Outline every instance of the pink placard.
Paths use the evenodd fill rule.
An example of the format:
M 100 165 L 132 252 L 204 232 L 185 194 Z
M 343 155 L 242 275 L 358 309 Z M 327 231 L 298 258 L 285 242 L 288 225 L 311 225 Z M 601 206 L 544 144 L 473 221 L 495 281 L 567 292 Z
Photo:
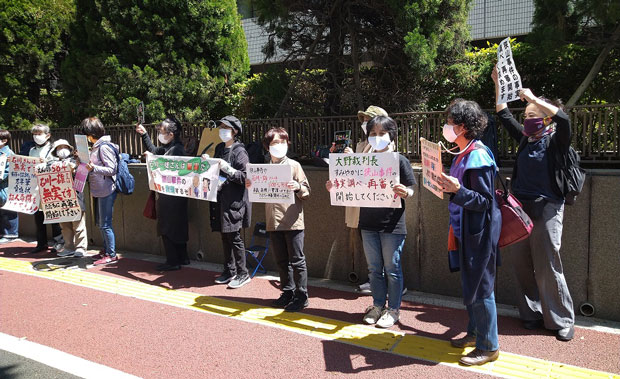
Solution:
M 80 163 L 80 164 L 77 169 L 76 172 L 73 184 L 73 188 L 77 191 L 79 192 L 83 192 L 84 188 L 88 175 L 88 170 L 85 163 Z

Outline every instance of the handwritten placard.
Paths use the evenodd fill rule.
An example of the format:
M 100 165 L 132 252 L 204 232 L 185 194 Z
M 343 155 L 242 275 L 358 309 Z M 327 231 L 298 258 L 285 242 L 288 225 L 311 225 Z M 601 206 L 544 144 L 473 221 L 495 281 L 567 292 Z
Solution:
M 217 194 L 219 167 L 219 161 L 212 159 L 205 160 L 200 157 L 160 156 L 151 154 L 147 154 L 147 170 L 149 182 L 149 188 L 154 191 L 168 195 L 185 197 L 215 202 L 217 199 Z
M 9 166 L 9 181 L 7 189 L 8 199 L 2 209 L 29 214 L 34 214 L 39 208 L 39 193 L 35 167 L 46 161 L 42 158 L 38 157 L 29 157 L 18 155 L 7 156 L 7 163 Z
M 294 192 L 286 186 L 292 179 L 291 166 L 283 164 L 246 164 L 247 177 L 251 182 L 251 186 L 248 191 L 250 202 L 263 203 L 276 203 L 293 204 L 295 201 L 294 196 Z
M 429 190 L 434 194 L 441 199 L 443 199 L 443 192 L 437 180 L 441 177 L 442 170 L 441 155 L 441 149 L 440 145 L 427 140 L 423 138 L 420 138 L 421 146 L 422 170 L 423 186 Z
M 41 200 L 41 210 L 44 215 L 44 223 L 70 222 L 79 220 L 82 212 L 73 185 L 71 169 L 67 162 L 55 162 L 51 164 L 41 164 L 36 166 L 36 175 L 38 183 Z
M 85 184 L 89 173 L 85 163 L 79 163 L 81 164 L 77 167 L 75 177 L 73 183 L 73 187 L 76 191 L 81 192 L 85 191 L 84 190 Z
M 88 144 L 87 136 L 85 135 L 74 135 L 78 157 L 81 163 L 89 163 L 90 159 Z
M 4 180 L 5 179 L 4 177 L 7 159 L 7 155 L 6 154 L 2 154 L 1 156 L 0 154 L 0 180 Z
M 331 205 L 342 206 L 379 207 L 401 208 L 401 199 L 395 196 L 392 187 L 400 182 L 399 159 L 398 153 L 387 152 L 383 153 L 355 154 L 329 154 L 329 178 L 332 184 L 330 195 Z
M 497 54 L 498 60 L 497 64 L 498 82 L 498 99 L 497 104 L 502 104 L 513 101 L 519 100 L 519 92 L 522 88 L 521 78 L 516 69 L 516 66 L 513 59 L 510 43 L 510 39 L 508 37 L 499 43 Z

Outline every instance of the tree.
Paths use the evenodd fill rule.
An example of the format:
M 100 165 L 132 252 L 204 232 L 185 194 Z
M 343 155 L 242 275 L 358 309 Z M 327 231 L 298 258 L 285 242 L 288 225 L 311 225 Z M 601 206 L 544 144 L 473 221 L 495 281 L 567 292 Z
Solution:
M 269 32 L 270 38 L 263 50 L 269 59 L 281 53 L 290 67 L 298 68 L 301 74 L 307 69 L 324 69 L 323 86 L 325 94 L 323 114 L 328 115 L 343 113 L 342 103 L 348 81 L 352 81 L 355 88 L 355 108 L 359 109 L 370 100 L 383 105 L 403 110 L 414 107 L 424 101 L 424 95 L 420 91 L 424 86 L 424 82 L 438 67 L 449 63 L 463 54 L 468 38 L 467 23 L 468 0 L 336 0 L 332 1 L 320 0 L 310 1 L 256 0 L 255 6 L 259 16 L 258 22 Z M 298 79 L 294 78 L 291 84 L 278 113 L 287 113 Z
M 77 0 L 77 15 L 72 30 L 70 54 L 61 66 L 66 94 L 65 108 L 68 122 L 74 123 L 89 115 L 99 115 L 106 123 L 135 122 L 135 105 L 141 100 L 145 101 L 146 115 L 151 120 L 162 119 L 166 113 L 176 113 L 179 118 L 189 121 L 208 118 L 214 111 L 221 115 L 230 111 L 230 95 L 236 84 L 245 78 L 249 70 L 247 45 L 234 0 L 132 0 L 128 1 L 112 0 L 103 2 L 91 0 Z
M 74 5 L 72 0 L 16 0 L 0 2 L 0 24 L 3 28 L 0 32 L 0 128 L 28 128 L 35 120 L 58 121 L 58 92 L 56 87 L 58 78 L 58 68 L 60 60 L 66 52 L 67 31 L 74 15 Z
M 534 28 L 531 40 L 547 54 L 552 54 L 564 46 L 571 43 L 586 47 L 593 47 L 598 48 L 599 54 L 593 62 L 590 69 L 567 102 L 568 106 L 576 104 L 590 84 L 596 79 L 605 61 L 614 48 L 620 47 L 620 3 L 616 0 L 573 0 L 569 1 L 547 0 L 535 0 Z

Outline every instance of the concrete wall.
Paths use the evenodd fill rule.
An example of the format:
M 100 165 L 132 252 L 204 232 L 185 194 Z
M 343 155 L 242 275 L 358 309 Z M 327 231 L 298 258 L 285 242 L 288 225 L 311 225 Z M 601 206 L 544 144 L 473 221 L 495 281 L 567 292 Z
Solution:
M 620 286 L 617 276 L 620 271 L 620 228 L 618 218 L 620 211 L 620 170 L 593 170 L 588 173 L 586 185 L 575 206 L 566 206 L 562 242 L 562 259 L 567 280 L 576 309 L 586 300 L 596 307 L 596 317 L 620 321 L 620 304 L 618 297 Z M 402 258 L 407 288 L 433 293 L 460 297 L 460 278 L 458 273 L 451 274 L 448 269 L 446 247 L 448 223 L 447 199 L 441 200 L 419 185 L 414 196 L 406 201 L 406 212 L 408 233 Z M 352 249 L 349 232 L 344 223 L 344 208 L 331 206 L 324 184 L 328 177 L 327 168 L 304 167 L 312 188 L 311 198 L 303 205 L 306 216 L 305 249 L 310 276 L 346 281 L 350 272 L 354 271 L 364 280 L 367 274 L 364 265 L 359 258 L 360 252 Z M 148 195 L 145 165 L 132 165 L 131 170 L 136 179 L 136 192 L 129 196 L 119 195 L 115 204 L 114 221 L 118 250 L 164 255 L 163 248 L 156 234 L 156 222 L 142 217 L 142 211 Z M 199 251 L 207 262 L 223 263 L 219 233 L 210 232 L 208 202 L 190 199 L 190 240 L 188 246 L 190 255 L 194 260 Z M 502 250 L 502 265 L 498 271 L 496 296 L 499 303 L 514 304 L 514 283 L 511 270 L 511 248 Z M 101 236 L 94 223 L 89 203 L 87 203 L 89 240 L 92 246 L 102 246 Z M 20 232 L 24 235 L 34 236 L 33 216 L 20 215 Z M 256 203 L 253 207 L 253 223 L 264 220 L 264 206 Z M 267 257 L 264 265 L 270 270 L 276 270 L 272 257 Z M 246 244 L 250 243 L 252 228 L 248 228 L 244 233 Z M 420 184 L 420 172 L 416 170 L 416 177 Z

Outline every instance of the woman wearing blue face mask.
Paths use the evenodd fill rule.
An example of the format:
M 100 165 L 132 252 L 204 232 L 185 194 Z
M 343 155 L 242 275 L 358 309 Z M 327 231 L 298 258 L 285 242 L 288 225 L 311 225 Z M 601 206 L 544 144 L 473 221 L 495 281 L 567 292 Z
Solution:
M 529 238 L 515 245 L 513 266 L 518 290 L 517 304 L 522 322 L 526 329 L 534 329 L 542 327 L 556 332 L 556 338 L 562 341 L 570 341 L 574 335 L 574 311 L 572 299 L 564 275 L 560 255 L 561 240 L 564 205 L 564 197 L 555 179 L 558 169 L 554 164 L 556 157 L 568 154 L 572 135 L 569 117 L 561 108 L 561 103 L 553 103 L 542 97 L 537 97 L 528 89 L 523 89 L 520 93 L 521 99 L 527 103 L 523 125 L 518 124 L 505 104 L 496 105 L 496 110 L 502 124 L 512 138 L 518 142 L 519 146 L 512 175 L 512 192 L 522 202 L 524 209 L 533 221 L 534 227 Z M 495 67 L 492 74 L 497 93 L 498 85 L 497 70 Z
M 162 239 L 166 255 L 166 262 L 155 267 L 159 271 L 170 271 L 179 270 L 182 266 L 190 263 L 187 251 L 188 231 L 188 198 L 158 193 L 156 202 L 157 214 L 157 233 Z M 155 155 L 182 156 L 187 155 L 181 140 L 182 125 L 174 116 L 170 116 L 157 126 L 159 146 L 154 145 L 145 129 L 142 125 L 136 125 L 136 132 L 141 135 L 142 142 L 148 152 Z
M 371 292 L 373 300 L 373 304 L 367 308 L 363 317 L 364 323 L 384 328 L 392 327 L 398 321 L 404 283 L 401 261 L 401 256 L 407 232 L 405 218 L 405 199 L 414 194 L 413 187 L 416 183 L 410 162 L 403 155 L 399 155 L 399 165 L 400 183 L 393 186 L 394 193 L 401 198 L 401 208 L 380 208 L 360 207 L 359 228 L 361 232 L 364 251 L 368 266 Z M 367 124 L 368 135 L 367 139 L 373 153 L 392 152 L 397 133 L 397 124 L 392 118 L 385 116 L 375 116 Z M 326 187 L 329 192 L 333 183 L 326 181 Z
M 218 284 L 228 284 L 228 288 L 239 288 L 251 281 L 246 264 L 245 248 L 243 239 L 241 237 L 241 229 L 248 227 L 251 219 L 251 207 L 245 186 L 246 174 L 246 166 L 249 162 L 249 157 L 244 145 L 237 140 L 242 131 L 242 125 L 239 119 L 233 116 L 226 116 L 216 122 L 222 142 L 215 147 L 214 158 L 220 159 L 220 183 L 218 189 L 217 202 L 210 202 L 211 227 L 213 232 L 220 232 L 223 246 L 225 260 L 223 273 L 214 282 Z

